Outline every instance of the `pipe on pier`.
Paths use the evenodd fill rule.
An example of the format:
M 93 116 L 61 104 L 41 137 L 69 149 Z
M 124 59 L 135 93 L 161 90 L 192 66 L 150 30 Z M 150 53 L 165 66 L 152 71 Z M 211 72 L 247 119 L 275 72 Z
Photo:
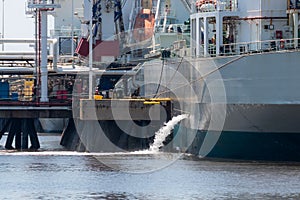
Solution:
M 49 101 L 48 96 L 48 78 L 47 59 L 47 17 L 47 11 L 42 10 L 41 13 L 41 54 L 41 64 L 40 69 L 41 67 L 41 96 L 40 101 L 43 102 L 47 102 Z
M 32 44 L 30 43 L 34 44 L 36 43 L 36 39 L 20 38 L 0 38 L 0 44 L 4 44 L 8 43 L 9 44 L 27 44 L 25 43 Z M 53 68 L 56 72 L 57 71 L 58 53 L 58 40 L 56 39 L 46 39 L 46 40 L 48 44 L 52 44 Z M 23 54 L 25 54 L 24 56 L 28 54 L 31 54 L 35 52 L 22 53 L 20 52 L 8 52 L 4 51 L 6 52 L 1 52 L 1 55 L 6 55 L 23 56 Z M 47 50 L 46 51 L 47 53 Z

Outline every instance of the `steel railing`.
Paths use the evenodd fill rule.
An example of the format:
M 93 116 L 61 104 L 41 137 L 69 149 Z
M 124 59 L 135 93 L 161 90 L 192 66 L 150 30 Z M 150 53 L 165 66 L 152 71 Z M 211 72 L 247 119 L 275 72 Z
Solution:
M 197 0 L 195 4 L 197 13 L 198 12 L 205 12 L 222 11 L 237 11 L 238 7 L 238 0 Z
M 271 40 L 259 41 L 247 42 L 233 43 L 220 45 L 220 51 L 219 55 L 217 55 L 216 46 L 215 44 L 209 44 L 207 51 L 208 55 L 211 56 L 228 56 L 246 54 L 254 54 L 268 52 L 275 52 L 291 50 L 299 49 L 300 47 L 300 38 L 295 38 L 297 39 L 292 38 L 294 39 L 281 39 Z M 201 45 L 200 52 L 200 56 L 204 56 L 204 49 L 203 45 Z

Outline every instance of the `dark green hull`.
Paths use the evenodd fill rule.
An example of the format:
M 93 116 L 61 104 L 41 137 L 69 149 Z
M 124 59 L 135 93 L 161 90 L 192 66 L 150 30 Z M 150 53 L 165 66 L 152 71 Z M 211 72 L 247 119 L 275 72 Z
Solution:
M 270 133 L 248 132 L 222 132 L 218 140 L 210 152 L 206 155 L 199 155 L 200 149 L 207 134 L 207 132 L 201 131 L 197 131 L 196 135 L 192 143 L 189 147 L 187 151 L 189 153 L 210 158 L 234 159 L 243 160 L 253 160 L 276 161 L 300 161 L 300 133 Z

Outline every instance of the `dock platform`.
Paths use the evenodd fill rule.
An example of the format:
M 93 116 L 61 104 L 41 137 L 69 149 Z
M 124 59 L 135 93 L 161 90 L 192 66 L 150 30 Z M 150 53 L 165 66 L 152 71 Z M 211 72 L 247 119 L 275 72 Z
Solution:
M 80 100 L 80 119 L 83 120 L 160 120 L 162 111 L 166 113 L 166 115 L 170 115 L 172 110 L 171 105 L 171 99 L 167 98 L 153 99 L 146 99 L 140 98 L 142 99 L 112 99 L 94 100 L 90 100 L 84 99 Z

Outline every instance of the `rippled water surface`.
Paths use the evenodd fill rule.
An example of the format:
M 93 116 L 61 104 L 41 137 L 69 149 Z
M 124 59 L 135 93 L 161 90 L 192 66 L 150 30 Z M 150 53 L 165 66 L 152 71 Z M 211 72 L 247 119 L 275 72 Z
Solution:
M 1 180 L 0 199 L 300 199 L 300 164 L 288 163 L 229 162 L 203 160 L 184 155 L 162 153 L 158 154 L 150 154 L 146 152 L 111 154 L 98 154 L 80 153 L 64 151 L 59 145 L 59 136 L 40 136 L 42 149 L 37 152 L 20 152 L 0 150 L 0 174 Z M 1 138 L 1 145 L 3 145 L 5 138 Z

